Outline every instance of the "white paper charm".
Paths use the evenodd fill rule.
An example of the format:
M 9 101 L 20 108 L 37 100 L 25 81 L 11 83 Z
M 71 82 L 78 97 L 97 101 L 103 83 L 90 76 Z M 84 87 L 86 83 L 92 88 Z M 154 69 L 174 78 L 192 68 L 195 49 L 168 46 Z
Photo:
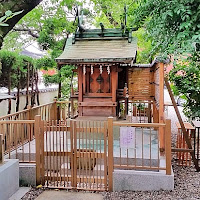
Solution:
M 120 148 L 127 148 L 125 149 L 131 148 L 135 148 L 135 127 L 120 127 Z

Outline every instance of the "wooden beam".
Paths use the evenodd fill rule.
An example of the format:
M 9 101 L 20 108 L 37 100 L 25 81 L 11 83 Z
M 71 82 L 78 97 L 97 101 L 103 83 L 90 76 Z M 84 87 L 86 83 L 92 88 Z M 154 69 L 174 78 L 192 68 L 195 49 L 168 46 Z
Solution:
M 193 149 L 192 148 L 191 142 L 189 138 L 185 127 L 179 111 L 176 103 L 171 89 L 168 81 L 168 78 L 163 79 L 165 80 L 165 84 L 167 88 L 172 102 L 176 113 L 183 133 L 184 140 L 185 140 L 187 145 L 189 149 Z M 198 166 L 198 161 L 195 156 L 195 152 L 193 151 L 191 152 L 190 153 L 190 154 L 194 163 L 195 167 L 197 171 L 200 171 L 199 164 Z
M 112 66 L 111 69 L 111 78 L 112 94 L 112 102 L 116 102 L 117 100 L 117 94 L 118 78 L 118 74 L 117 70 L 118 70 L 117 66 Z M 116 116 L 116 109 L 114 106 L 112 111 L 113 113 L 113 117 Z
M 194 149 L 190 149 L 176 148 L 172 148 L 171 151 L 174 152 L 189 152 L 189 153 L 194 151 Z
M 78 91 L 79 89 L 78 98 L 78 102 L 82 102 L 83 100 L 83 73 L 82 69 L 83 71 L 82 67 L 79 66 L 78 69 Z M 82 116 L 83 115 L 83 111 L 82 107 L 79 107 L 79 116 Z
M 167 126 L 163 123 L 164 124 L 158 123 L 131 123 L 123 122 L 125 123 L 121 122 L 113 122 L 113 126 L 123 126 L 138 127 L 150 127 L 155 128 L 164 127 Z
M 34 125 L 35 131 L 35 135 L 36 151 L 36 185 L 40 185 L 41 183 L 41 173 L 40 169 L 41 165 L 40 158 L 40 128 L 41 120 L 41 116 L 37 115 L 35 117 L 35 127 Z
M 164 123 L 164 63 L 159 63 L 159 123 Z M 160 149 L 163 150 L 164 150 L 165 146 L 164 129 L 165 128 L 159 128 Z
M 165 148 L 166 164 L 166 175 L 171 175 L 171 120 L 167 119 L 166 121 L 165 136 Z
M 92 107 L 97 107 L 95 106 L 100 107 L 116 107 L 117 105 L 117 103 L 115 102 L 80 102 L 79 101 L 78 106 L 83 107 L 87 107 L 91 106 Z

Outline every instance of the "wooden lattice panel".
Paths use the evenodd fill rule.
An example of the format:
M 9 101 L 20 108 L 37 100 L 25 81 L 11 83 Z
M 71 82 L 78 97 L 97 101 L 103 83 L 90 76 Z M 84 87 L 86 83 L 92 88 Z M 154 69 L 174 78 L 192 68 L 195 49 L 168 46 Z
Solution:
M 128 74 L 128 83 L 129 97 L 130 99 L 139 100 L 151 100 L 152 92 L 152 86 L 153 74 L 150 70 L 150 68 L 130 68 Z

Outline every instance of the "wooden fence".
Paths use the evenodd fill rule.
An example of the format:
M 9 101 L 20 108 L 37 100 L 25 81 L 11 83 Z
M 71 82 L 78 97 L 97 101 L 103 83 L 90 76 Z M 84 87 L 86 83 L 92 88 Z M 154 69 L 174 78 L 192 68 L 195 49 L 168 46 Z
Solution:
M 36 131 L 38 142 L 36 140 L 37 185 L 41 183 L 47 187 L 75 189 L 82 190 L 100 191 L 109 189 L 112 190 L 112 171 L 107 168 L 109 159 L 109 167 L 112 159 L 108 146 L 112 143 L 107 133 L 107 122 L 94 121 L 90 122 L 72 120 L 69 122 L 65 121 L 52 121 L 44 124 L 44 132 Z M 41 124 L 43 122 L 38 117 L 37 124 Z
M 166 124 L 154 123 L 133 123 L 117 122 L 113 122 L 111 119 L 108 124 L 108 127 L 117 127 L 113 136 L 114 146 L 114 150 L 115 152 L 113 156 L 114 158 L 114 168 L 123 169 L 153 170 L 155 171 L 162 170 L 166 170 L 166 174 L 169 175 L 171 174 L 171 121 L 166 119 Z M 164 129 L 165 135 L 165 152 L 160 152 L 160 146 L 161 142 L 159 137 L 160 129 Z M 161 162 L 162 159 L 166 164 L 162 167 Z
M 34 131 L 35 127 L 35 120 L 20 120 L 14 121 L 16 120 L 13 120 L 9 121 L 0 121 L 0 135 L 1 133 L 4 141 L 4 150 L 5 158 L 12 159 L 19 159 L 20 162 L 29 162 L 27 163 L 35 162 L 35 140 L 34 142 L 35 135 Z
M 113 186 L 113 173 L 114 169 L 127 169 L 148 170 L 153 171 L 166 170 L 167 175 L 171 175 L 171 124 L 170 120 L 166 120 L 164 124 L 156 123 L 139 123 L 113 122 L 113 118 L 109 117 L 107 121 L 89 121 L 67 120 L 56 120 L 44 121 L 41 116 L 36 115 L 34 120 L 4 120 L 0 121 L 0 132 L 3 136 L 5 153 L 5 158 L 17 158 L 22 162 L 36 162 L 37 184 L 42 184 L 48 187 L 58 188 L 79 189 L 95 191 L 112 190 Z M 160 129 L 164 129 L 165 136 L 164 139 L 165 144 L 164 152 L 160 152 L 160 136 L 159 138 Z M 165 165 L 161 164 L 163 160 Z

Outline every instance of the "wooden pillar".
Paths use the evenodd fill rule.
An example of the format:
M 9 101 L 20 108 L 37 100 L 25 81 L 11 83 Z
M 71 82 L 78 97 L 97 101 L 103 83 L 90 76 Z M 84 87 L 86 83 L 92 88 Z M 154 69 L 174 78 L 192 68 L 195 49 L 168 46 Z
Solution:
M 56 120 L 57 118 L 57 99 L 56 98 L 52 101 L 54 101 L 51 106 L 50 111 L 50 120 Z
M 148 101 L 148 112 L 147 110 L 148 123 L 152 123 L 152 118 L 151 107 L 152 109 L 151 105 L 151 101 Z
M 4 159 L 3 161 L 3 154 L 4 156 L 3 149 L 3 136 L 4 135 L 0 134 L 0 164 L 3 163 Z
M 33 119 L 32 116 L 33 118 L 32 113 L 32 106 L 31 105 L 27 105 L 28 112 L 27 115 L 27 120 L 32 120 Z
M 44 165 L 42 165 L 44 161 L 44 136 L 42 131 L 44 131 L 42 125 L 44 125 L 41 120 L 41 116 L 40 115 L 36 115 L 35 118 L 35 122 L 34 126 L 35 132 L 36 152 L 36 185 L 40 185 L 43 181 L 42 181 L 44 177 L 43 178 L 44 174 L 42 173 L 43 171 Z
M 159 123 L 164 123 L 164 65 L 163 63 L 159 63 Z M 164 136 L 164 128 L 162 127 L 159 128 L 160 144 L 160 148 L 162 151 L 165 147 Z
M 112 66 L 111 73 L 111 77 L 112 93 L 112 102 L 116 102 L 117 100 L 117 94 L 116 90 L 117 92 L 118 82 L 118 73 L 117 68 L 119 67 L 115 66 Z M 112 110 L 113 109 L 112 113 L 115 118 L 116 114 L 116 107 L 113 106 Z
M 153 123 L 159 123 L 159 113 L 157 108 L 155 102 L 153 102 Z
M 78 66 L 78 103 L 83 102 L 83 70 L 81 66 Z M 83 107 L 80 107 L 78 108 L 79 112 L 79 116 L 83 116 Z
M 171 175 L 171 120 L 167 119 L 166 121 L 165 134 L 165 148 L 166 164 L 166 175 Z
M 113 117 L 108 117 L 108 163 L 109 161 L 108 168 L 108 187 L 109 191 L 112 191 L 113 189 L 113 174 L 114 166 L 113 149 Z

